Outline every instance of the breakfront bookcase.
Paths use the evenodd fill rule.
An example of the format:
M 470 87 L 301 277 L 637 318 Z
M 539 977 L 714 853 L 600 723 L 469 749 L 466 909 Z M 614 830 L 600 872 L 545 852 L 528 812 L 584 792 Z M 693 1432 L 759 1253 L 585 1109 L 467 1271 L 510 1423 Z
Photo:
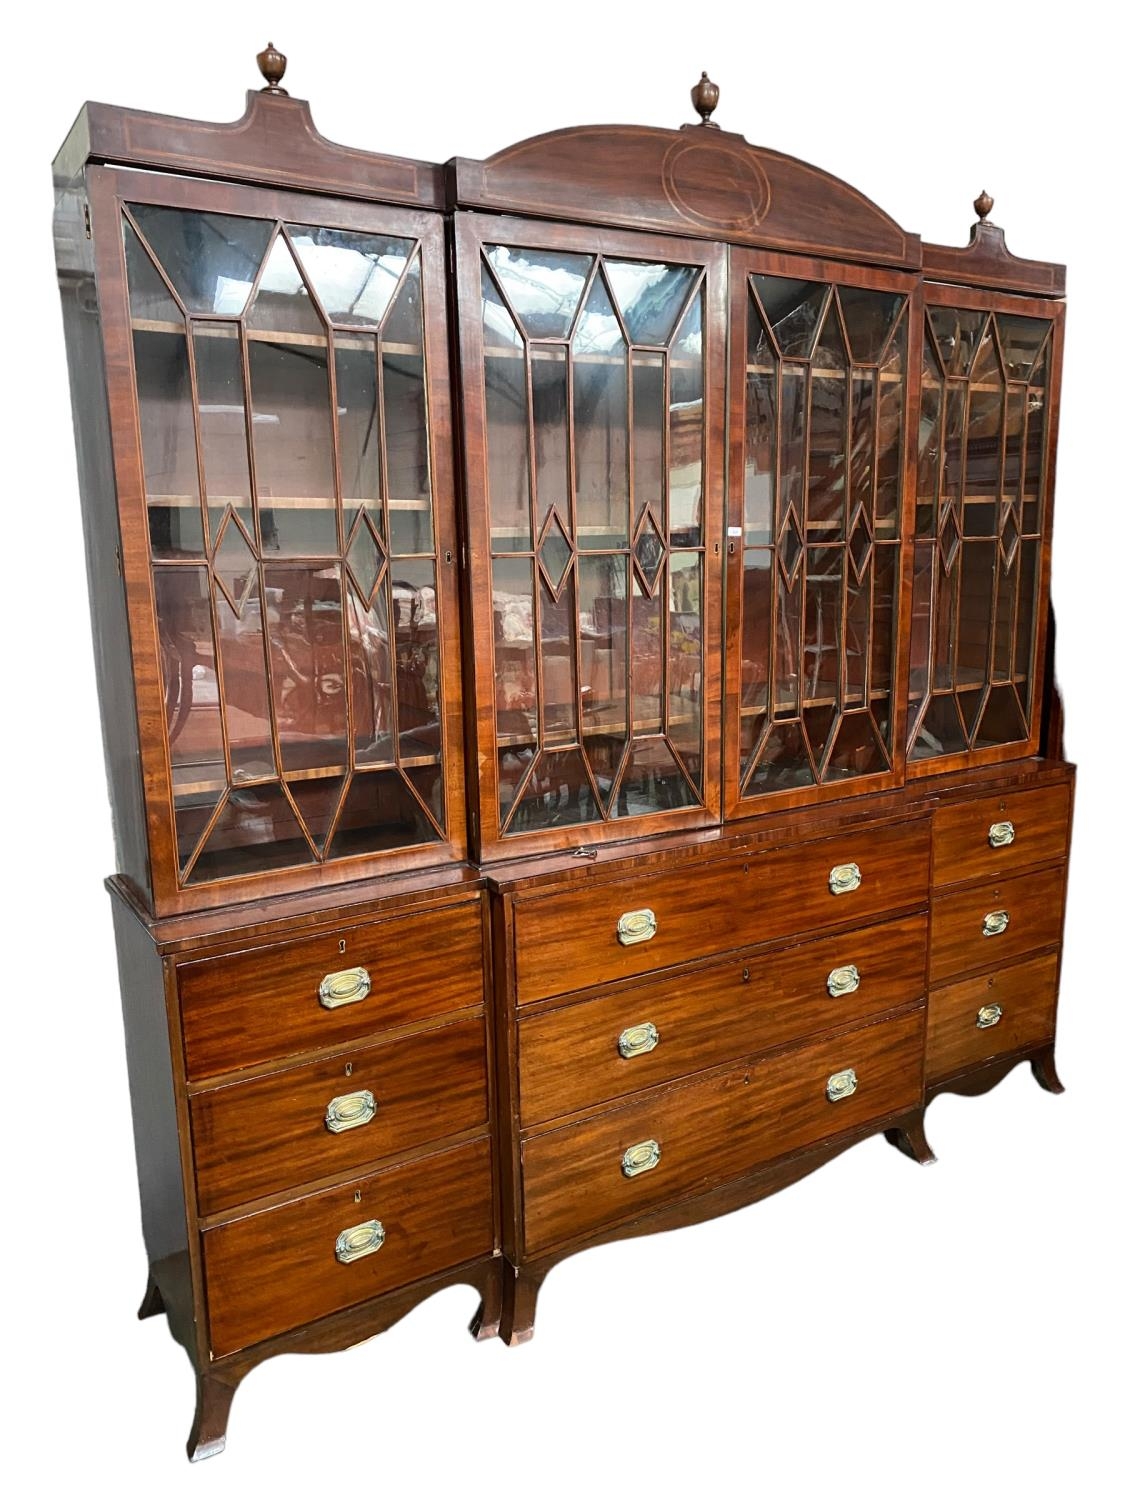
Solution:
M 192 1457 L 222 1449 L 232 1394 L 249 1369 L 277 1352 L 339 1349 L 384 1329 L 434 1291 L 463 1281 L 480 1292 L 474 1335 L 528 1339 L 544 1274 L 583 1246 L 705 1220 L 773 1193 L 874 1132 L 925 1162 L 924 1108 L 938 1090 L 981 1093 L 1024 1059 L 1050 1091 L 1073 786 L 1054 677 L 1049 568 L 1063 332 L 1063 268 L 1011 256 L 983 193 L 967 248 L 923 244 L 845 182 L 716 127 L 717 87 L 704 75 L 692 93 L 696 125 L 567 129 L 443 167 L 334 146 L 281 86 L 286 60 L 270 45 L 242 121 L 221 126 L 87 104 L 55 163 L 57 246 L 118 870 L 111 880 L 149 1281 L 140 1316 L 164 1313 L 198 1374 Z

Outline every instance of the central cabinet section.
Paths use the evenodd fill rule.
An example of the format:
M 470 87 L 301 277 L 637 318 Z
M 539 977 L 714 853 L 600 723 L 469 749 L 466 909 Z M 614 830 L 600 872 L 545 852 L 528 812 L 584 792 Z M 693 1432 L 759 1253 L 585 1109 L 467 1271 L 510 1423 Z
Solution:
M 457 225 L 468 466 L 466 474 L 475 618 L 475 649 L 481 844 L 485 856 L 501 847 L 550 848 L 567 839 L 621 837 L 623 824 L 671 828 L 717 821 L 725 338 L 725 251 L 720 246 L 461 215 Z

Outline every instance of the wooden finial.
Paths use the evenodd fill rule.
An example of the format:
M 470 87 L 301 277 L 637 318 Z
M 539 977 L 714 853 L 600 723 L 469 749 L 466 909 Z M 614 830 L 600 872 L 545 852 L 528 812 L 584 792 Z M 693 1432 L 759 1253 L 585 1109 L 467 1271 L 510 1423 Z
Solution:
M 261 92 L 276 95 L 287 95 L 287 91 L 279 85 L 286 70 L 287 58 L 276 49 L 271 41 L 261 53 L 257 54 L 257 65 L 267 85 Z
M 984 223 L 988 222 L 988 216 L 994 205 L 994 199 L 983 189 L 973 204 L 980 222 Z
M 691 97 L 693 106 L 701 118 L 701 125 L 717 128 L 710 118 L 718 104 L 720 91 L 718 85 L 709 79 L 705 70 L 701 75 L 699 82 L 692 88 Z

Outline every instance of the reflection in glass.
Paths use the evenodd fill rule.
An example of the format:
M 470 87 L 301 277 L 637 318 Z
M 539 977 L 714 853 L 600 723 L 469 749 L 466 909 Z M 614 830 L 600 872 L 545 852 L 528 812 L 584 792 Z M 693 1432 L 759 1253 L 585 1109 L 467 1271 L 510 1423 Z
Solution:
M 743 552 L 741 704 L 743 708 L 766 708 L 768 701 L 771 621 L 770 603 L 772 594 L 772 552 L 767 548 L 748 548 Z
M 1051 325 L 1047 320 L 1000 313 L 996 317 L 1003 354 L 1005 372 L 1010 379 L 1016 381 L 1028 381 L 1040 352 Z
M 329 852 L 333 859 L 384 849 L 404 848 L 438 841 L 440 835 L 402 772 L 394 769 L 356 771 L 345 796 Z
M 568 363 L 564 352 L 552 346 L 533 346 L 531 353 L 532 407 L 533 412 L 537 526 L 542 528 L 553 506 L 564 516 L 568 513 L 569 481 L 569 451 L 568 428 L 569 401 Z
M 662 264 L 606 260 L 604 268 L 631 343 L 638 345 L 666 345 L 671 338 L 697 275 L 695 268 Z
M 624 338 L 606 292 L 602 271 L 598 269 L 575 329 L 573 345 L 573 380 L 576 499 L 579 548 L 619 547 L 628 543 L 628 404 Z
M 883 353 L 887 338 L 903 304 L 903 295 L 841 285 L 837 290 L 844 317 L 853 360 L 860 364 L 886 363 Z
M 440 651 L 434 562 L 428 559 L 396 560 L 391 583 L 394 614 L 395 676 L 400 758 L 405 762 L 416 758 L 439 758 L 441 749 L 440 694 Z
M 799 522 L 802 517 L 805 487 L 806 389 L 807 376 L 804 368 L 784 365 L 781 386 L 779 515 L 783 517 L 788 507 L 792 504 Z
M 235 318 L 242 315 L 273 227 L 267 221 L 194 210 L 185 210 L 148 204 L 130 204 L 130 211 L 182 301 L 190 313 L 213 313 Z
M 155 567 L 153 573 L 166 732 L 176 803 L 206 784 L 226 785 L 222 719 L 216 669 L 208 577 L 205 567 Z
M 577 567 L 582 638 L 581 682 L 583 738 L 599 791 L 605 802 L 616 780 L 628 735 L 626 700 L 628 669 L 626 623 L 626 602 L 630 568 L 627 556 L 583 557 Z
M 529 339 L 564 338 L 569 334 L 592 263 L 592 256 L 493 244 L 484 248 L 484 255 Z
M 904 376 L 884 368 L 880 371 L 879 386 L 877 475 L 876 484 L 876 516 L 884 536 L 899 535 L 899 502 L 901 483 L 905 389 Z M 900 367 L 905 365 L 906 324 L 904 319 L 892 341 L 891 349 L 897 357 L 890 361 Z
M 636 526 L 647 505 L 660 525 L 664 525 L 664 477 L 665 373 L 663 356 L 634 353 L 631 357 L 633 397 L 632 421 L 633 459 L 633 519 Z
M 703 691 L 702 616 L 702 559 L 698 552 L 673 552 L 669 561 L 670 602 L 668 656 L 669 737 L 697 791 L 702 786 L 702 695 Z
M 301 264 L 326 314 L 333 323 L 372 328 L 381 321 L 413 247 L 411 240 L 318 226 L 288 225 L 288 229 Z
M 667 740 L 661 735 L 634 737 L 622 775 L 618 797 L 609 811 L 611 817 L 641 816 L 695 805 L 698 800 Z
M 275 783 L 232 788 L 217 820 L 188 878 L 189 885 L 311 863 L 315 857 L 282 787 Z
M 537 744 L 538 694 L 534 643 L 536 626 L 533 584 L 533 563 L 530 558 L 494 558 L 492 571 L 495 695 L 498 735 L 502 745 L 506 740 L 531 745 Z
M 428 428 L 422 336 L 422 305 L 420 259 L 416 256 L 403 278 L 383 328 L 381 348 L 387 476 L 391 550 L 396 554 L 423 553 L 433 549 L 430 491 Z
M 787 790 L 812 785 L 815 780 L 808 747 L 800 720 L 791 719 L 773 724 L 764 739 L 745 789 L 752 792 Z
M 775 446 L 777 422 L 777 361 L 752 296 L 748 300 L 745 450 L 744 539 L 745 546 L 767 544 L 773 540 Z
M 339 564 L 324 566 L 266 566 L 264 573 L 267 604 L 267 630 L 274 705 L 283 771 L 346 765 L 348 732 L 345 689 L 343 624 Z
M 346 775 L 340 774 L 290 780 L 287 784 L 289 794 L 318 853 L 324 855 L 342 793 L 346 784 Z
M 948 376 L 966 376 L 970 370 L 985 316 L 982 312 L 932 306 L 927 310 L 935 344 L 943 361 Z
M 836 702 L 839 689 L 840 663 L 841 594 L 844 552 L 841 548 L 809 547 L 806 557 L 803 699 L 804 703 L 815 703 L 825 699 Z
M 484 357 L 487 436 L 489 509 L 493 547 L 499 550 L 530 550 L 531 530 L 527 442 L 529 416 L 523 342 L 486 269 L 482 268 L 482 314 L 484 326 Z
M 293 556 L 336 554 L 338 546 L 326 348 L 253 341 L 249 348 L 256 481 L 263 551 Z
M 634 735 L 658 733 L 664 728 L 664 610 L 662 580 L 656 577 L 650 598 L 644 590 L 636 573 L 633 580 L 631 604 L 631 639 L 630 688 L 632 704 L 632 724 Z
M 814 374 L 811 383 L 811 402 L 808 453 L 807 530 L 816 540 L 833 541 L 842 539 L 845 519 L 847 446 L 847 378 L 825 378 Z
M 574 597 L 574 576 L 570 574 L 556 599 L 542 579 L 539 588 L 539 628 L 543 681 L 543 709 L 540 739 L 544 745 L 572 744 L 578 735 L 575 672 L 576 655 Z
M 669 364 L 670 376 L 669 531 L 671 544 L 679 546 L 698 546 L 702 540 L 703 510 L 703 373 L 702 350 L 702 289 L 695 295 L 681 323 L 670 353 Z
M 380 531 L 383 524 L 381 508 L 380 441 L 375 336 L 357 335 L 338 335 L 334 342 L 338 444 L 345 535 L 350 533 L 359 509 L 368 504 L 373 523 Z
M 212 546 L 225 509 L 230 505 L 252 534 L 253 524 L 241 347 L 237 324 L 209 322 L 193 324 L 193 347 L 205 493 Z
M 347 593 L 352 748 L 356 767 L 365 767 L 392 762 L 395 755 L 395 719 L 388 609 L 389 580 L 385 577 L 368 604 L 349 586 Z
M 753 276 L 752 282 L 783 358 L 807 359 L 810 355 L 829 290 L 827 286 L 818 283 L 771 276 Z
M 824 771 L 824 779 L 829 782 L 853 776 L 875 774 L 889 769 L 889 760 L 884 752 L 870 713 L 865 708 L 846 714 L 841 718 Z

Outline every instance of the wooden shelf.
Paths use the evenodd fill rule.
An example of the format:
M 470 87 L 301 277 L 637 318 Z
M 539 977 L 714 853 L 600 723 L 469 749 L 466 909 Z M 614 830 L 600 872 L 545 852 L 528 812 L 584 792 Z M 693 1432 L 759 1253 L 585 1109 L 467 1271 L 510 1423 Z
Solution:
M 675 358 L 650 351 L 641 351 L 632 354 L 634 365 L 658 367 L 666 363 L 670 369 L 702 369 L 702 356 L 698 359 Z M 581 353 L 572 352 L 571 357 L 574 364 L 608 365 L 625 366 L 628 356 L 620 354 Z M 567 351 L 565 346 L 545 347 L 532 345 L 531 356 L 534 361 L 564 363 Z M 485 359 L 505 359 L 523 361 L 525 351 L 508 345 L 494 346 L 485 345 L 483 351 Z
M 327 348 L 328 340 L 327 335 L 247 328 L 246 335 L 248 341 L 298 347 Z M 196 337 L 238 340 L 238 326 L 233 322 L 228 324 L 206 321 L 191 321 L 191 333 Z M 185 330 L 182 324 L 165 320 L 134 318 L 130 322 L 134 332 L 182 336 Z M 370 350 L 375 340 L 374 328 L 369 336 L 334 332 L 333 340 L 336 348 Z M 422 345 L 382 340 L 382 353 L 421 357 L 423 353 Z
M 785 361 L 784 374 L 794 375 L 805 372 L 818 379 L 843 380 L 847 378 L 848 372 L 842 370 L 809 366 L 799 362 Z M 854 380 L 870 379 L 877 375 L 881 383 L 900 384 L 905 378 L 901 373 L 879 370 L 873 366 L 867 367 L 852 367 L 851 374 Z M 746 364 L 746 373 L 772 375 L 776 373 L 776 366 Z
M 337 502 L 334 497 L 316 496 L 311 497 L 293 496 L 259 497 L 259 510 L 334 510 Z M 183 494 L 171 495 L 148 495 L 145 500 L 149 508 L 186 509 L 200 504 L 198 496 Z M 389 510 L 396 512 L 423 512 L 430 510 L 431 502 L 425 499 L 419 500 L 390 499 L 387 503 Z M 215 510 L 228 504 L 236 509 L 249 507 L 250 502 L 246 496 L 209 496 L 207 502 L 209 509 Z M 342 503 L 343 509 L 357 509 L 363 506 L 378 512 L 383 502 L 345 498 Z
M 173 791 L 175 799 L 208 793 L 225 791 L 229 785 L 233 792 L 277 785 L 282 779 L 287 783 L 301 783 L 343 776 L 350 770 L 347 765 L 339 764 L 285 772 L 283 778 L 273 774 L 241 778 L 236 772 L 229 784 L 224 769 L 192 781 L 177 781 L 177 772 L 173 776 Z M 440 765 L 441 753 L 435 752 L 429 755 L 400 757 L 397 761 L 393 757 L 385 761 L 358 764 L 354 769 L 359 774 L 383 769 L 410 768 Z

